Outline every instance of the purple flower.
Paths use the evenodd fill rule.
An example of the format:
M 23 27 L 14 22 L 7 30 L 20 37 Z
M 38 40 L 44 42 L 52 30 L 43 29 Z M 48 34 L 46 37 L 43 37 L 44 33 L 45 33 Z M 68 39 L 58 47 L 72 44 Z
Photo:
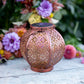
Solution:
M 2 59 L 1 54 L 0 55 L 0 59 Z
M 52 3 L 48 2 L 50 1 L 43 0 L 43 2 L 41 2 L 40 6 L 37 8 L 38 14 L 42 16 L 42 17 L 46 17 L 50 16 L 50 15 L 52 12 L 53 8 L 52 7 Z
M 16 2 L 25 1 L 23 0 L 16 0 Z
M 9 33 L 5 35 L 2 41 L 3 41 L 4 49 L 11 52 L 15 52 L 14 51 L 19 49 L 20 47 L 20 37 L 14 32 L 10 33 Z

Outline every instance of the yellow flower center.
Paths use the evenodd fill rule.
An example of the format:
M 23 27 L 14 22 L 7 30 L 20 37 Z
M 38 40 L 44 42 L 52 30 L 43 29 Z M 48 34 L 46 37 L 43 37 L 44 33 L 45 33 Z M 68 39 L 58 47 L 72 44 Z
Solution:
M 79 53 L 77 53 L 76 55 L 78 58 L 79 54 Z
M 4 53 L 4 51 L 2 50 L 0 50 L 0 54 L 3 55 Z
M 25 33 L 23 31 L 19 31 L 18 34 L 19 37 L 23 37 L 21 36 Z
M 51 13 L 50 15 L 51 19 L 54 15 L 55 14 Z

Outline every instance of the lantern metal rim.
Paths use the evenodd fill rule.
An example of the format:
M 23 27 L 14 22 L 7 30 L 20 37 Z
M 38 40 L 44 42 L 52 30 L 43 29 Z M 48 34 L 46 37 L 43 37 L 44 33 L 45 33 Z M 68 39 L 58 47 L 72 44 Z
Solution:
M 53 28 L 55 28 L 55 25 L 51 23 L 33 23 L 35 24 L 31 24 L 30 27 L 31 29 L 36 30 L 41 30 L 39 29 L 44 30 L 45 30 Z
M 46 69 L 42 69 L 41 67 L 41 69 L 33 67 L 31 67 L 31 70 L 37 72 L 42 72 L 40 73 L 44 72 L 48 72 L 52 70 L 53 68 L 53 66 Z

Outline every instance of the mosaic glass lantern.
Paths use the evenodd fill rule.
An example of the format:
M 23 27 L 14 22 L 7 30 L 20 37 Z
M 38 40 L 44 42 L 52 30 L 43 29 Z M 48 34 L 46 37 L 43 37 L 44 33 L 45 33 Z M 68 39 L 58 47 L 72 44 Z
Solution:
M 41 72 L 47 72 L 52 70 L 53 69 L 53 65 L 54 65 L 59 61 L 60 61 L 64 53 L 65 49 L 65 43 L 62 37 L 59 32 L 55 30 L 55 25 L 54 25 L 50 23 L 34 23 L 36 24 L 32 24 L 30 27 L 32 28 L 26 32 L 22 37 L 21 40 L 21 44 L 20 46 L 21 52 L 23 56 L 30 65 L 32 70 L 34 71 Z

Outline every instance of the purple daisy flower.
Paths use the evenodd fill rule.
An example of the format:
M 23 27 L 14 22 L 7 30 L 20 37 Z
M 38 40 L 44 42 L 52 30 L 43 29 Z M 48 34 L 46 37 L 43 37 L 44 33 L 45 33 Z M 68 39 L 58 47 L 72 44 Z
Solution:
M 20 37 L 14 32 L 11 33 L 9 33 L 5 35 L 2 41 L 3 41 L 4 49 L 11 52 L 16 52 L 14 51 L 20 49 Z
M 43 0 L 38 8 L 37 7 L 38 14 L 42 16 L 42 17 L 46 17 L 50 16 L 50 15 L 52 12 L 53 8 L 52 7 L 52 3 L 48 2 L 50 1 Z

